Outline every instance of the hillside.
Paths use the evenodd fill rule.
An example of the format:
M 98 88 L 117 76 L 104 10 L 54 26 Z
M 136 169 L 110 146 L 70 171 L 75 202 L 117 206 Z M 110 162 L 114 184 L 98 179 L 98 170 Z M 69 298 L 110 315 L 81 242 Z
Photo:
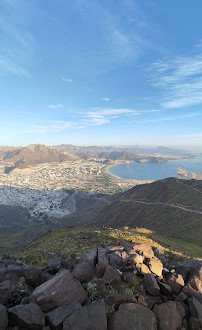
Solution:
M 11 169 L 18 167 L 16 168 L 26 168 L 27 166 L 45 163 L 59 162 L 60 163 L 66 161 L 73 161 L 78 160 L 78 157 L 67 152 L 54 147 L 48 147 L 44 145 L 38 144 L 34 144 L 26 147 L 17 149 L 12 152 L 8 153 L 3 157 L 2 162 L 2 163 L 6 165 L 4 166 L 11 167 Z
M 188 180 L 179 180 L 175 178 L 168 178 L 168 179 L 157 181 L 151 184 L 136 186 L 129 190 L 121 194 L 116 195 L 111 198 L 111 204 L 106 207 L 87 224 L 89 225 L 106 226 L 115 228 L 119 227 L 128 226 L 132 228 L 136 227 L 143 227 L 154 231 L 163 236 L 168 236 L 176 238 L 202 246 L 201 238 L 202 236 L 202 181 Z

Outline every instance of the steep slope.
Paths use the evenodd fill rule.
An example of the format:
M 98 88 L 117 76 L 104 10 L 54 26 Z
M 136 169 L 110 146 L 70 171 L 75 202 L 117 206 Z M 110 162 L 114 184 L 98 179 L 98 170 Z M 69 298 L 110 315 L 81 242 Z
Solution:
M 8 154 L 3 158 L 3 162 L 9 166 L 9 165 L 14 167 L 14 168 L 18 167 L 19 168 L 24 168 L 30 165 L 34 165 L 44 163 L 58 162 L 69 161 L 74 161 L 79 159 L 78 157 L 69 153 L 65 151 L 60 150 L 59 148 L 49 147 L 39 144 L 34 144 L 26 147 L 15 150 L 12 152 Z
M 148 185 L 144 185 L 136 186 L 129 190 L 112 198 L 111 204 L 104 209 L 97 217 L 96 215 L 90 224 L 101 226 L 115 227 L 114 228 L 126 226 L 135 227 L 142 227 L 153 230 L 159 234 L 176 238 L 197 244 L 202 246 L 201 236 L 202 238 L 202 181 L 190 180 L 179 180 L 175 178 L 168 178 L 170 179 L 160 180 Z

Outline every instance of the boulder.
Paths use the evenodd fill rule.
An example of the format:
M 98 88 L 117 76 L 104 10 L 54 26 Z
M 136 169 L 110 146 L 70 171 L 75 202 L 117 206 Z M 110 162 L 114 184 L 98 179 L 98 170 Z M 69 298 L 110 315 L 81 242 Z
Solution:
M 201 264 L 197 262 L 198 263 L 193 263 L 193 265 L 192 265 L 187 279 L 186 284 L 183 289 L 183 293 L 184 292 L 189 296 L 193 296 L 200 300 L 202 303 L 202 268 Z
M 85 262 L 81 263 L 79 263 L 75 265 L 72 272 L 72 276 L 76 279 L 80 281 L 82 283 L 91 281 L 94 277 L 95 273 L 95 268 L 90 265 L 89 263 Z
M 190 317 L 189 328 L 191 330 L 202 330 L 202 319 L 201 319 Z
M 156 330 L 157 328 L 157 324 L 156 319 L 154 315 L 151 310 L 145 307 L 138 304 L 130 303 L 125 303 L 121 305 L 120 305 L 119 309 L 114 314 L 110 320 L 108 329 L 111 330 L 132 330 L 136 329 L 147 330 Z
M 61 257 L 57 256 L 51 256 L 53 257 L 49 258 L 48 263 L 48 267 L 56 271 L 58 271 L 61 267 L 62 260 Z
M 18 326 L 21 328 L 29 329 L 34 330 L 40 330 L 45 324 L 45 319 L 43 314 L 39 306 L 33 303 L 31 303 L 27 305 L 18 305 L 8 310 L 9 320 L 9 324 L 13 326 Z
M 112 268 L 117 269 L 121 269 L 123 264 L 122 258 L 122 254 L 121 251 L 113 251 L 115 252 L 111 252 L 109 256 L 109 263 Z
M 96 275 L 98 278 L 102 278 L 104 274 L 107 267 L 108 267 L 109 263 L 107 256 L 107 254 L 108 250 L 104 248 L 98 248 L 98 256 L 97 254 L 98 261 L 96 267 Z
M 159 281 L 158 284 L 160 288 L 160 292 L 164 295 L 171 295 L 172 293 L 172 287 L 171 289 L 170 285 L 167 284 Z
M 3 330 L 7 329 L 8 323 L 8 318 L 7 309 L 4 305 L 0 304 L 0 329 Z
M 20 265 L 15 264 L 12 264 L 8 265 L 5 276 L 5 278 L 13 283 L 14 282 L 19 279 L 19 278 L 23 276 L 23 267 Z
M 202 304 L 194 297 L 189 297 L 188 300 L 189 310 L 192 317 L 202 319 Z
M 84 303 L 87 298 L 87 295 L 80 282 L 72 277 L 68 270 L 63 270 L 58 273 L 52 278 L 35 289 L 30 297 L 30 301 L 38 304 L 44 312 L 48 312 L 60 306 L 66 305 L 67 306 L 78 303 Z
M 130 261 L 135 264 L 142 264 L 144 260 L 144 256 L 141 255 L 137 253 L 133 254 L 135 255 L 131 255 Z
M 177 296 L 175 300 L 178 302 L 184 302 L 187 298 L 187 296 L 182 290 Z
M 153 313 L 155 314 L 157 321 L 158 326 L 158 330 L 178 330 L 182 322 L 182 320 L 178 311 L 176 304 L 177 303 L 173 301 L 169 301 L 169 302 L 158 305 L 156 304 L 153 309 Z
M 63 323 L 63 330 L 88 330 L 86 329 L 93 330 L 107 330 L 107 326 L 106 311 L 105 303 L 100 301 L 101 302 L 95 302 L 89 305 L 84 307 L 70 315 Z
M 127 283 L 129 283 L 133 281 L 139 280 L 139 277 L 133 272 L 124 272 L 123 275 L 123 281 Z
M 146 274 L 144 275 L 143 286 L 144 288 L 147 293 L 153 296 L 155 296 L 159 294 L 160 289 L 158 284 L 154 276 L 150 274 Z
M 148 305 L 144 296 L 142 295 L 141 294 L 138 298 L 138 304 L 139 304 L 143 306 L 148 307 Z
M 106 269 L 103 277 L 102 280 L 105 284 L 109 284 L 117 282 L 120 282 L 121 280 L 121 275 L 117 269 L 114 269 L 109 265 Z
M 0 304 L 4 304 L 8 301 L 11 296 L 11 290 L 10 281 L 7 280 L 1 283 L 0 284 Z
M 91 267 L 95 267 L 97 260 L 97 249 L 95 249 L 93 250 L 87 251 L 84 256 L 84 261 L 90 265 Z
M 152 257 L 154 258 L 150 258 L 148 262 L 148 264 L 150 271 L 154 274 L 158 276 L 161 276 L 162 275 L 163 265 L 160 260 L 156 257 Z
M 61 306 L 49 312 L 45 315 L 46 322 L 49 326 L 50 324 L 51 329 L 58 330 L 62 329 L 62 325 L 64 320 L 68 317 L 74 312 L 81 309 L 82 308 L 81 304 L 75 304 L 77 305 L 65 306 Z
M 23 268 L 23 273 L 27 284 L 32 287 L 34 288 L 40 285 L 41 283 L 41 278 L 42 270 L 38 267 L 31 266 L 27 265 L 24 265 Z
M 182 275 L 180 274 L 173 273 L 169 275 L 166 281 L 167 284 L 170 285 L 170 286 L 174 292 L 174 293 L 178 294 L 181 289 L 184 285 L 184 281 Z
M 0 283 L 5 280 L 6 267 L 2 265 L 0 267 Z
M 151 274 L 151 271 L 150 271 L 148 266 L 143 263 L 144 264 L 136 264 L 136 267 L 137 269 L 142 275 L 147 274 Z
M 117 309 L 118 309 L 119 306 L 124 303 L 137 303 L 137 299 L 132 295 L 120 294 L 116 294 L 114 295 L 109 299 L 108 304 L 110 305 L 114 305 L 114 308 Z
M 174 267 L 175 271 L 175 273 L 183 275 L 182 276 L 185 283 L 188 276 L 188 274 L 190 270 L 191 269 L 187 266 L 182 264 L 183 265 L 179 265 Z
M 137 244 L 133 246 L 132 246 L 129 252 L 129 254 L 134 254 L 138 253 L 138 254 L 142 255 L 147 258 L 151 258 L 154 257 L 154 253 L 150 245 L 148 244 Z
M 95 280 L 91 281 L 93 285 L 94 284 L 96 285 L 96 289 L 101 296 L 106 294 L 106 286 L 103 280 L 99 279 L 93 279 Z

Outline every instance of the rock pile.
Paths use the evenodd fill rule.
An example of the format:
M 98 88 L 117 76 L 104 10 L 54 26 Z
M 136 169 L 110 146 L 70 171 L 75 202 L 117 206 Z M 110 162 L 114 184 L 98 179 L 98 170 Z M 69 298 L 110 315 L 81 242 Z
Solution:
M 115 246 L 107 245 L 87 252 L 82 259 L 72 258 L 65 260 L 57 256 L 53 257 L 49 260 L 48 266 L 41 268 L 21 264 L 12 258 L 0 257 L 0 330 L 6 329 L 10 330 L 27 329 L 36 330 L 40 329 L 71 330 L 132 330 L 136 329 L 149 330 L 202 329 L 202 266 L 198 261 L 188 260 L 181 262 L 170 269 L 165 268 L 160 259 L 155 256 L 152 248 L 146 244 L 126 246 Z

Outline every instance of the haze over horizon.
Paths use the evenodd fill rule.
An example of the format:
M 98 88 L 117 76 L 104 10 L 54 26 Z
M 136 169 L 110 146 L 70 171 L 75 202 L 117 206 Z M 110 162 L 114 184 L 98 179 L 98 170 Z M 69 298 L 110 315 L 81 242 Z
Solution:
M 92 0 L 48 1 L 2 0 L 0 6 L 1 45 L 0 58 L 0 86 L 1 90 L 0 107 L 0 145 L 27 145 L 33 143 L 42 143 L 48 145 L 66 144 L 87 145 L 155 145 L 178 146 L 200 150 L 202 143 L 202 35 L 201 22 L 202 2 L 194 6 L 191 2 L 173 1 L 163 3 L 159 0 L 150 1 L 144 0 L 104 1 Z

